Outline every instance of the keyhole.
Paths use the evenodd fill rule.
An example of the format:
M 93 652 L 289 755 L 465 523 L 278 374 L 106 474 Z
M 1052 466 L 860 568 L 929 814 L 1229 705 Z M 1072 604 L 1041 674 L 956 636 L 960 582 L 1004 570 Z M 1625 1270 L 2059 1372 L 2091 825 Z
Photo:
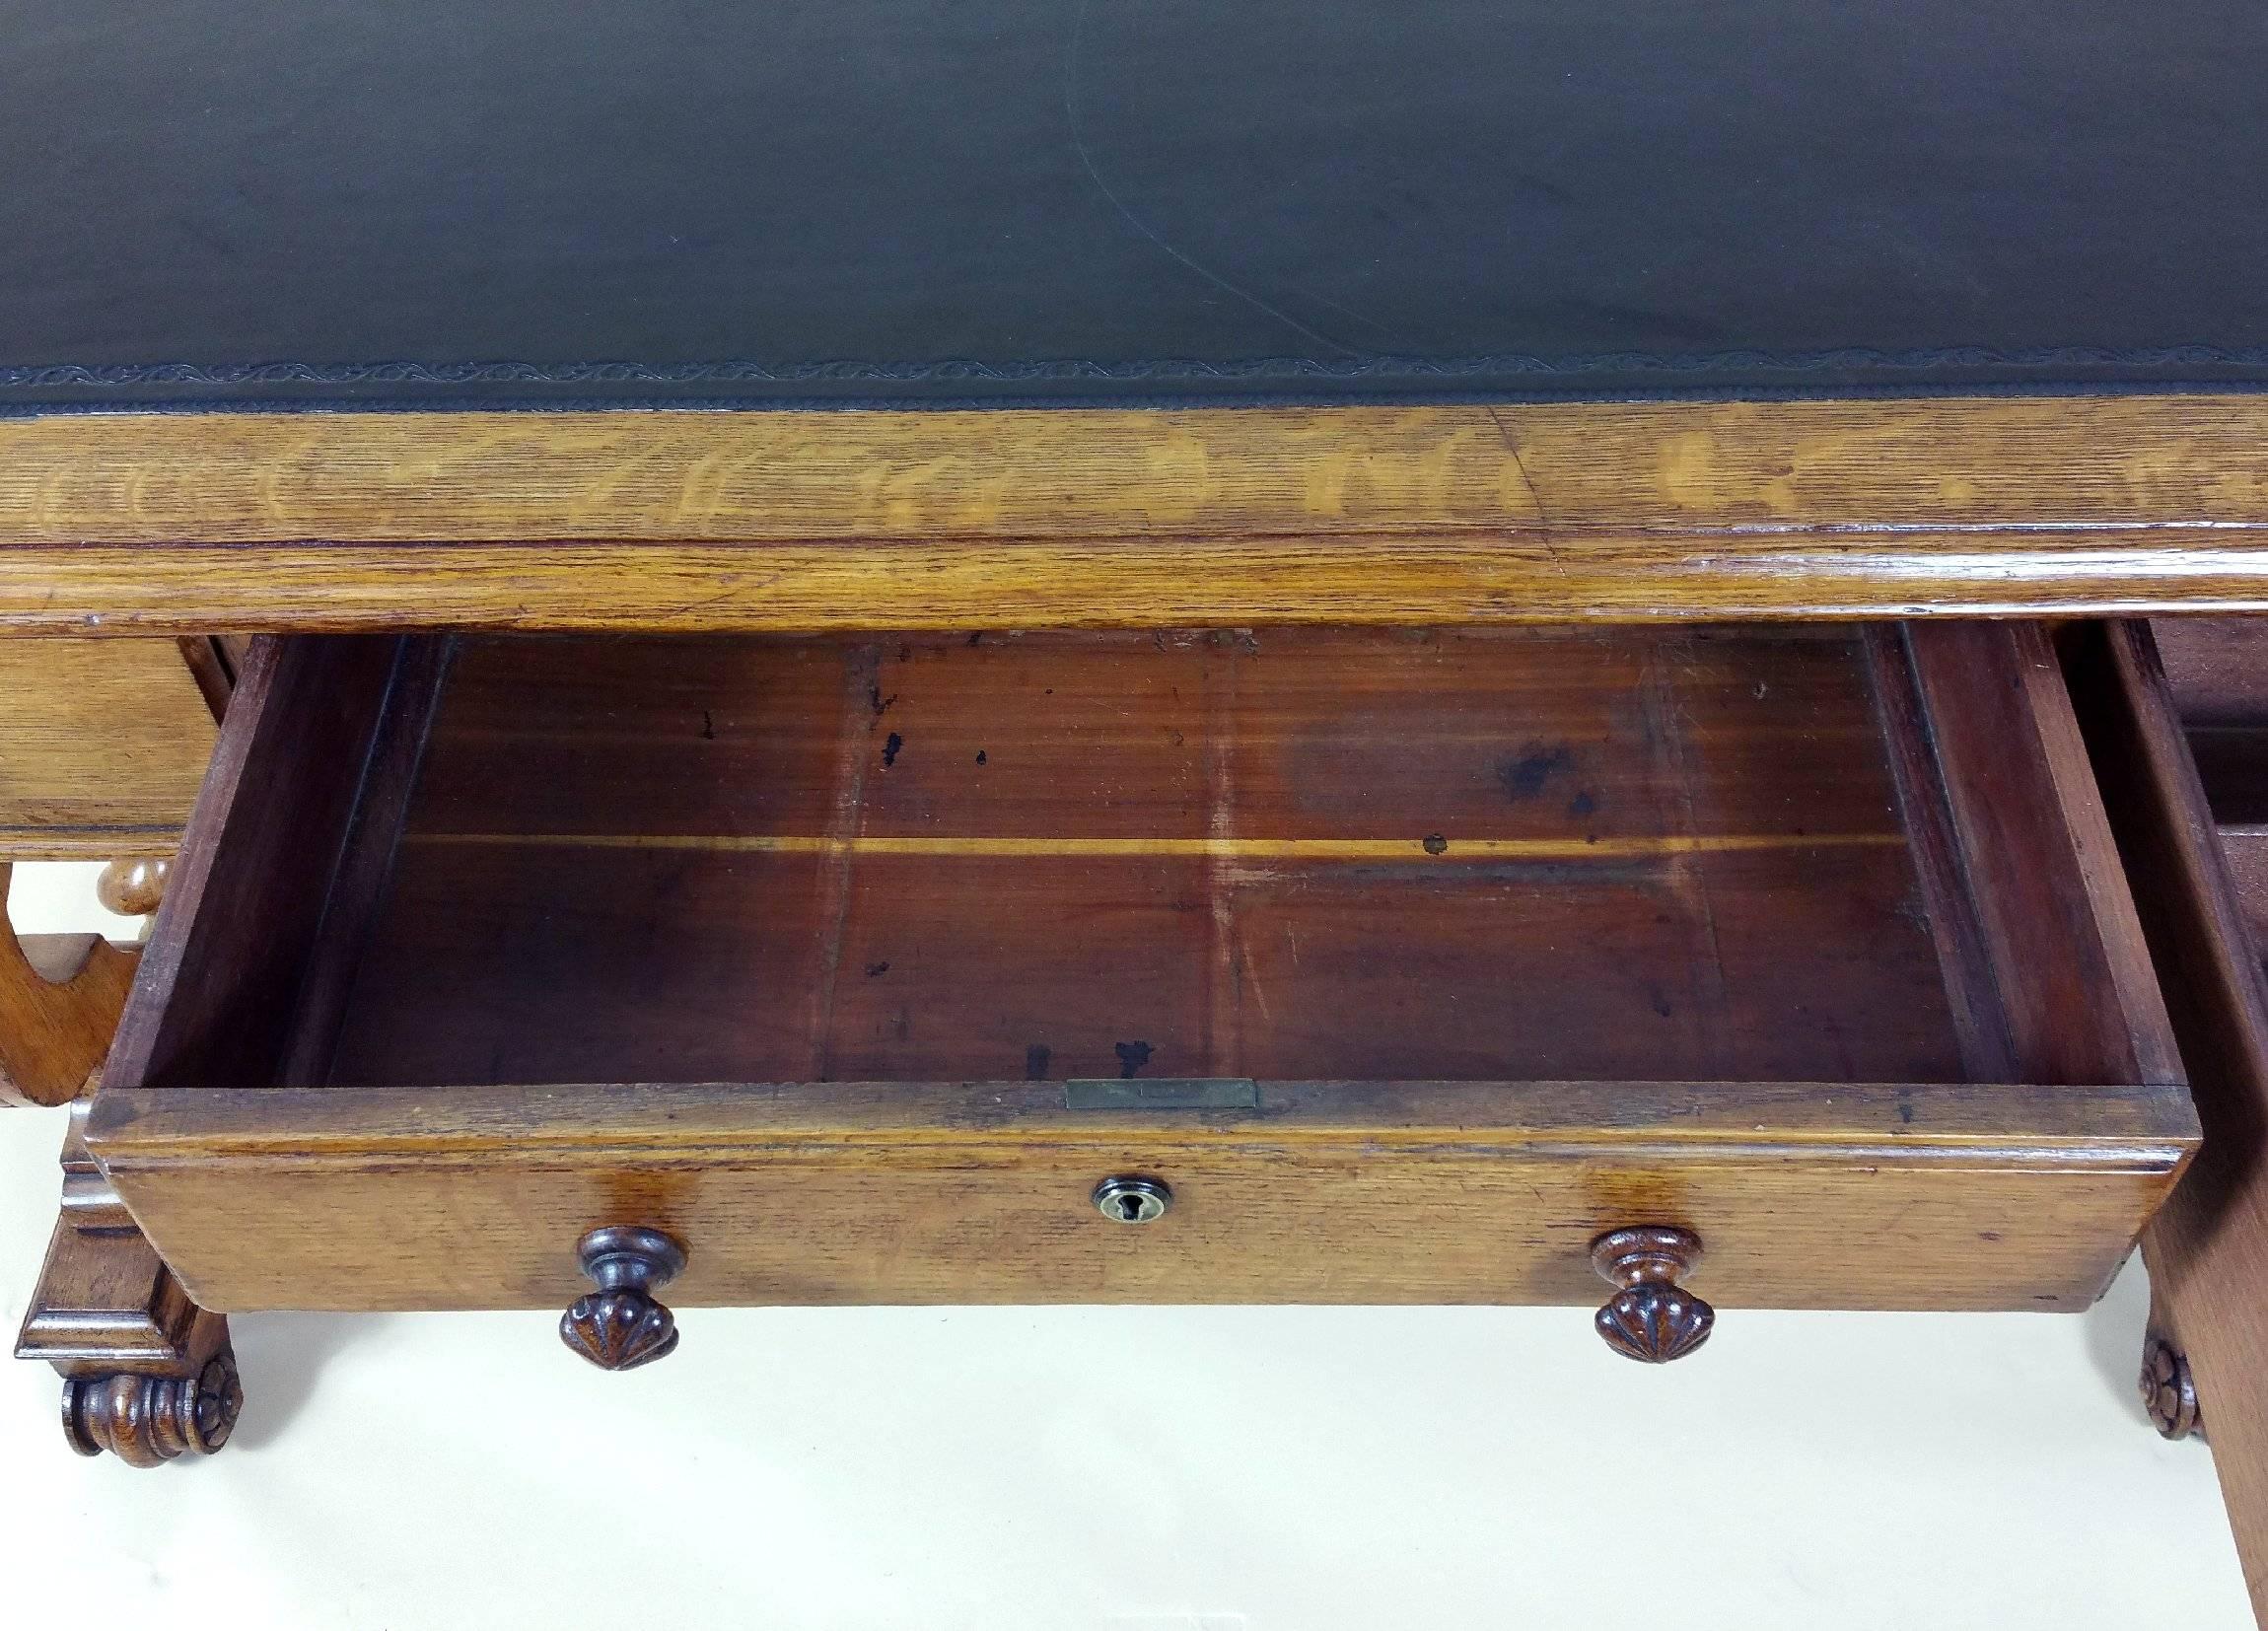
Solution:
M 1132 1175 L 1122 1175 L 1104 1179 L 1096 1189 L 1092 1197 L 1093 1203 L 1104 1217 L 1114 1222 L 1136 1225 L 1147 1224 L 1163 1216 L 1171 1204 L 1171 1193 L 1166 1184 L 1154 1178 Z

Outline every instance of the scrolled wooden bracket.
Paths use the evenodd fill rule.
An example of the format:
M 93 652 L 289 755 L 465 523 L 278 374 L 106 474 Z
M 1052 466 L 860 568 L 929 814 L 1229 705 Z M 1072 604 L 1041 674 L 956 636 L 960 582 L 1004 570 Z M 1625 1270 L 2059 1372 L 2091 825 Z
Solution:
M 13 867 L 0 861 L 0 1103 L 57 1106 L 82 1096 L 106 1054 L 135 975 L 139 953 L 95 939 L 77 970 L 62 979 L 41 970 L 5 917 L 4 902 Z
M 1690 1232 L 1670 1227 L 1647 1226 L 1615 1230 L 1594 1241 L 1591 1259 L 1599 1276 L 1620 1289 L 1597 1312 L 1595 1323 L 1603 1340 L 1618 1353 L 1644 1363 L 1666 1363 L 1688 1355 L 1706 1342 L 1714 1323 L 1714 1308 L 1676 1282 L 1691 1272 L 1701 1257 L 1701 1241 Z
M 599 1289 L 573 1303 L 562 1316 L 559 1330 L 564 1344 L 593 1364 L 609 1371 L 627 1370 L 664 1358 L 673 1351 L 679 1339 L 672 1312 L 650 1294 L 681 1272 L 686 1262 L 686 1248 L 666 1234 L 646 1228 L 610 1227 L 591 1231 L 578 1244 L 578 1262 Z

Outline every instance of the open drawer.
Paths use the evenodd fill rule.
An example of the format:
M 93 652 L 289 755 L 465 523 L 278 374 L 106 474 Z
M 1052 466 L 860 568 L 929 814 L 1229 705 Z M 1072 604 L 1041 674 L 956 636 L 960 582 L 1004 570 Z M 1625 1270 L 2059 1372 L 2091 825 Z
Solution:
M 1784 629 L 1295 630 L 825 638 L 307 637 L 259 642 L 248 665 L 86 1137 L 136 1218 L 200 1304 L 215 1310 L 535 1307 L 578 1294 L 578 1238 L 610 1225 L 666 1232 L 690 1256 L 671 1300 L 696 1304 L 1042 1301 L 1597 1302 L 1593 1241 L 1629 1226 L 1697 1236 L 1694 1290 L 1721 1305 L 1977 1309 L 2082 1306 L 2098 1294 L 2196 1141 L 2191 1105 L 2053 651 L 2035 625 Z
M 2179 1043 L 2189 1067 L 2206 1141 L 2198 1161 L 2144 1237 L 2154 1302 L 2142 1372 L 2143 1397 L 2160 1430 L 2170 1438 L 2207 1430 L 2255 1608 L 2268 1615 L 2268 1416 L 2259 1403 L 2268 1366 L 2268 618 L 2077 624 L 2061 641 L 2089 742 Z

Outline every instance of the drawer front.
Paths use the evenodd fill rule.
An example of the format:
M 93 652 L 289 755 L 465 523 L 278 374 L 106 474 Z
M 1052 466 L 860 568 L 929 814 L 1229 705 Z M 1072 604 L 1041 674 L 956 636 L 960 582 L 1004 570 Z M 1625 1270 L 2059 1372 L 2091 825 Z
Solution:
M 1695 1290 L 1723 1307 L 2020 1309 L 2084 1306 L 2097 1296 L 2188 1152 L 2193 1126 L 2182 1090 L 1678 1084 L 1267 1084 L 1243 1112 L 1068 1110 L 1062 1087 L 925 1085 L 105 1093 L 87 1134 L 122 1195 L 201 1304 L 222 1311 L 520 1308 L 563 1305 L 580 1287 L 574 1242 L 598 1226 L 648 1226 L 683 1241 L 691 1259 L 671 1300 L 687 1306 L 856 1303 L 1576 1303 L 1599 1301 L 1588 1247 L 1608 1229 L 1668 1224 L 1701 1238 Z M 1172 1204 L 1155 1223 L 1114 1223 L 1092 1203 L 1098 1184 L 1117 1174 L 1163 1181 Z
M 0 860 L 112 860 L 120 857 L 170 855 L 180 837 L 215 741 L 214 718 L 226 697 L 228 677 L 219 649 L 208 639 L 33 639 L 0 646 Z

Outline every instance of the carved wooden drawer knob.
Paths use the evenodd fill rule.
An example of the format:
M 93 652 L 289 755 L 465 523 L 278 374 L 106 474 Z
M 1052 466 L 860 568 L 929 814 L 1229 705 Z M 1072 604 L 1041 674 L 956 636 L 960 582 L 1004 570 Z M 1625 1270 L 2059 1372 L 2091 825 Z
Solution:
M 1702 1242 L 1685 1229 L 1649 1226 L 1612 1231 L 1592 1242 L 1592 1260 L 1596 1273 L 1619 1290 L 1598 1312 L 1595 1322 L 1602 1338 L 1617 1352 L 1644 1363 L 1665 1363 L 1692 1352 L 1708 1339 L 1715 1318 L 1712 1306 L 1675 1283 L 1699 1262 Z
M 578 1299 L 562 1316 L 559 1333 L 568 1347 L 602 1369 L 621 1372 L 665 1357 L 675 1348 L 678 1336 L 672 1312 L 650 1294 L 679 1274 L 687 1261 L 685 1247 L 669 1236 L 649 1228 L 609 1227 L 593 1230 L 577 1245 L 581 1268 L 599 1289 Z

